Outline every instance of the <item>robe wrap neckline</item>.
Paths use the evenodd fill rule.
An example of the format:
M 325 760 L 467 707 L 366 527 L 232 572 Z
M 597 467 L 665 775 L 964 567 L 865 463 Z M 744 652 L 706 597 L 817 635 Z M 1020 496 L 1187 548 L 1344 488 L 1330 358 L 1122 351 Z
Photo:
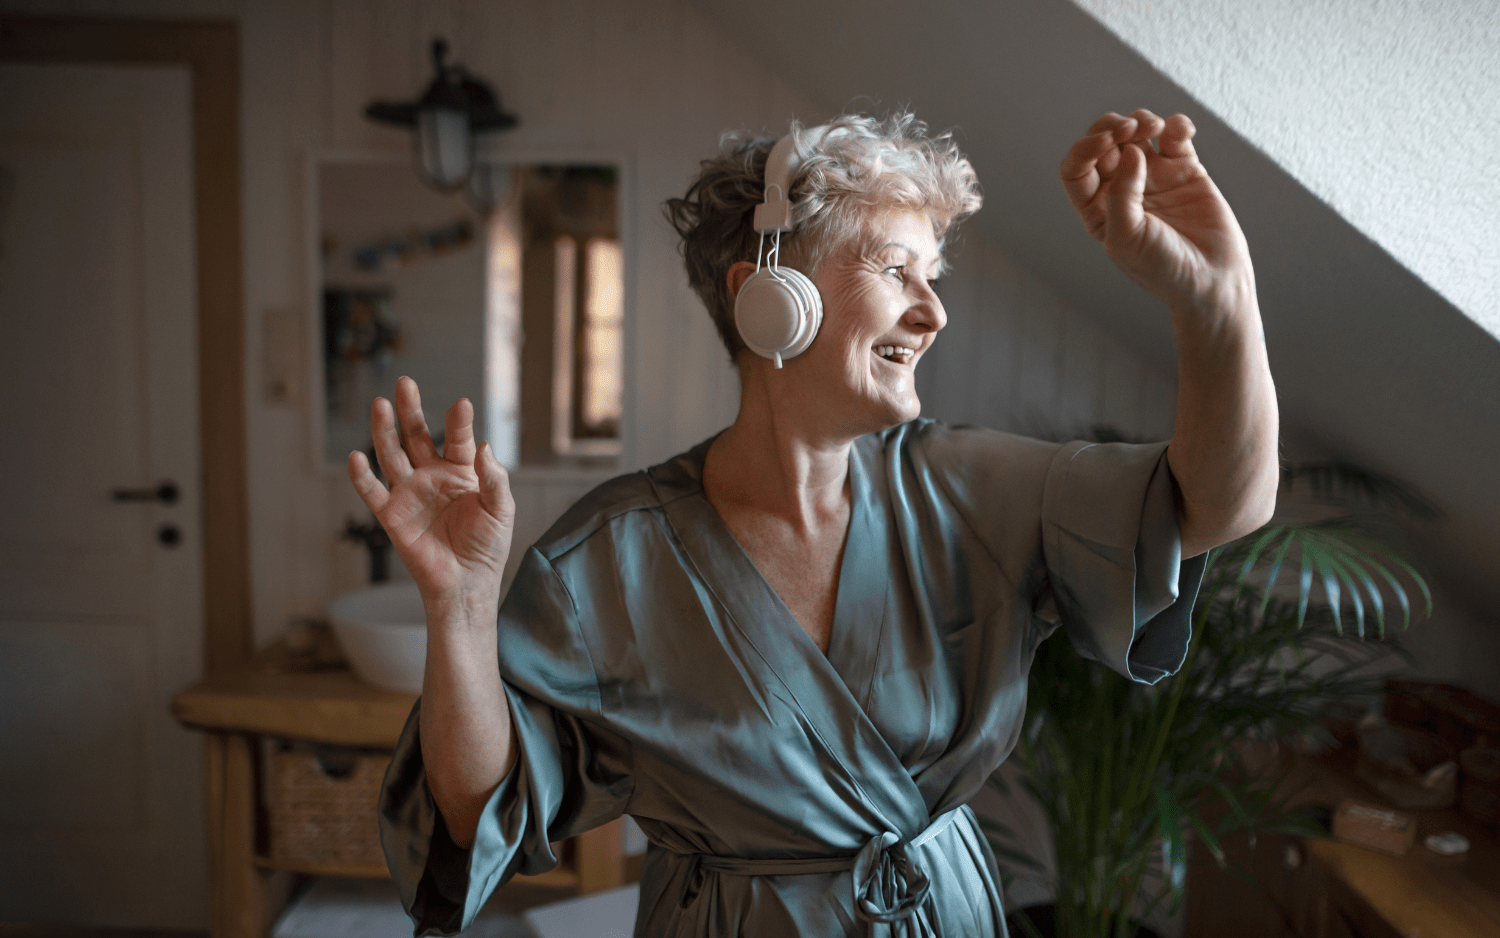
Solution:
M 790 859 L 730 857 L 698 853 L 684 854 L 689 864 L 682 881 L 679 905 L 685 909 L 697 898 L 708 873 L 748 876 L 813 874 L 852 871 L 854 910 L 860 919 L 870 924 L 872 935 L 878 926 L 904 923 L 918 913 L 926 901 L 931 883 L 908 847 L 921 847 L 948 828 L 963 808 L 959 807 L 940 815 L 912 840 L 905 842 L 894 832 L 883 832 L 871 838 L 858 853 L 852 856 Z M 918 934 L 932 934 L 930 924 Z

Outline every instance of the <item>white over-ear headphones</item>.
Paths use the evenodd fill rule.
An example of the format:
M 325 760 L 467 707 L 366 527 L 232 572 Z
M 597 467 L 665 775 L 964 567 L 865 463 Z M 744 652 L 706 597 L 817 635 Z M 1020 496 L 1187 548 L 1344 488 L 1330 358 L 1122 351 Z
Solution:
M 793 134 L 787 134 L 774 145 L 766 161 L 764 201 L 755 209 L 753 226 L 760 236 L 757 248 L 756 271 L 743 283 L 735 300 L 735 321 L 740 337 L 752 352 L 774 361 L 776 368 L 782 368 L 782 361 L 799 355 L 811 345 L 822 322 L 822 301 L 811 279 L 795 269 L 779 266 L 780 235 L 792 229 L 789 190 L 792 176 L 799 162 Z M 831 130 L 824 126 L 802 132 L 802 140 L 815 147 Z M 766 233 L 772 233 L 773 244 L 762 267 L 762 251 Z

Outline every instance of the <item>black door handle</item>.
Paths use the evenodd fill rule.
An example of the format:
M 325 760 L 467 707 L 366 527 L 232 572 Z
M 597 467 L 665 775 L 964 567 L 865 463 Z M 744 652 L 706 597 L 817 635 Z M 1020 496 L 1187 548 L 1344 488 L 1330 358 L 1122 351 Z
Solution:
M 159 502 L 166 505 L 173 505 L 179 499 L 179 490 L 175 483 L 170 481 L 164 481 L 154 488 L 148 489 L 134 489 L 118 488 L 113 490 L 112 497 L 115 502 Z

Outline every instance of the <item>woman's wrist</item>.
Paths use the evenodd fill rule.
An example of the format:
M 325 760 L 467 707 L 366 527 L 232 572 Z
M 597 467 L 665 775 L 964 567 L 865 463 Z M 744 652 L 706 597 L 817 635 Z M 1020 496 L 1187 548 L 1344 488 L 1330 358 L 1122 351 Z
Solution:
M 1240 282 L 1223 285 L 1202 296 L 1172 304 L 1170 308 L 1180 360 L 1242 358 L 1250 349 L 1264 345 L 1265 338 L 1253 276 Z
M 450 632 L 467 633 L 494 628 L 497 620 L 500 597 L 498 587 L 483 587 L 475 589 L 460 589 L 436 596 L 423 596 L 423 602 L 428 628 Z
M 1241 274 L 1227 276 L 1200 292 L 1181 297 L 1168 304 L 1174 320 L 1191 322 L 1202 325 L 1227 325 L 1259 321 L 1258 297 L 1253 272 L 1247 271 Z

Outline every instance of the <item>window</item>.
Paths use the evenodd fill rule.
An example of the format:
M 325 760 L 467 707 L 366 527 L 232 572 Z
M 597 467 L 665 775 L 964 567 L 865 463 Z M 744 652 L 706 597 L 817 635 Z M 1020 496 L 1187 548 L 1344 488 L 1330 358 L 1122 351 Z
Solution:
M 623 274 L 620 244 L 614 239 L 594 238 L 585 242 L 581 251 L 575 238 L 563 236 L 555 240 L 555 279 L 553 402 L 553 450 L 560 455 L 618 455 L 623 388 Z
M 522 342 L 521 349 L 521 463 L 536 465 L 611 461 L 621 453 L 620 429 L 623 398 L 624 306 L 623 255 L 617 228 L 617 181 L 614 166 L 530 166 L 517 171 L 520 185 Z

